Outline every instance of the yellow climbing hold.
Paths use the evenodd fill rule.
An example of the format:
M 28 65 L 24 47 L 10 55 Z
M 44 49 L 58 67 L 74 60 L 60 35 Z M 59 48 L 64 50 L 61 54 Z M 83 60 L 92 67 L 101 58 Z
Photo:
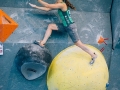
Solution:
M 91 59 L 91 56 L 82 50 L 78 47 L 74 45 L 74 46 L 69 47 L 61 52 L 55 57 L 50 66 L 48 72 L 47 78 L 47 82 L 48 90 L 106 90 L 106 84 L 108 81 L 109 77 L 107 65 L 104 57 L 100 51 L 94 47 L 89 45 L 86 46 L 97 54 L 97 58 L 94 64 L 91 66 L 89 63 Z

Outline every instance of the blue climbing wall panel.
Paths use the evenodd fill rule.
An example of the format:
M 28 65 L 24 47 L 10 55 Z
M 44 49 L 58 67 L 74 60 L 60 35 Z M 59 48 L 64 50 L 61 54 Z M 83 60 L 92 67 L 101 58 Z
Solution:
M 113 41 L 113 45 L 114 51 L 113 49 L 112 55 L 110 69 L 110 88 L 109 86 L 108 90 L 119 90 L 120 88 L 120 84 L 119 86 L 120 80 L 120 72 L 119 74 L 120 70 L 120 64 L 119 66 L 120 60 L 120 0 L 113 0 L 111 14 L 111 23 L 112 29 Z
M 57 15 L 57 11 L 55 10 L 47 12 L 42 11 L 37 9 L 31 8 L 28 3 L 31 3 L 36 4 L 40 6 L 40 5 L 37 1 L 31 0 L 19 0 L 21 1 L 15 0 L 0 0 L 0 8 L 4 11 L 13 19 L 20 25 L 6 41 L 4 44 L 4 55 L 0 57 L 0 90 L 47 90 L 46 83 L 46 74 L 36 80 L 30 81 L 27 80 L 20 74 L 15 66 L 14 61 L 15 56 L 19 49 L 20 48 L 25 45 L 34 41 L 32 40 L 38 40 L 42 39 L 46 30 L 48 24 L 51 23 L 58 23 L 59 21 Z M 112 63 L 114 59 L 113 58 L 111 62 L 112 51 L 112 36 L 111 30 L 110 11 L 112 3 L 112 0 L 74 0 L 76 1 L 70 0 L 76 7 L 77 11 L 71 11 L 72 16 L 78 27 L 78 33 L 82 42 L 86 44 L 89 44 L 94 46 L 101 50 L 103 54 L 105 57 L 107 64 L 110 69 L 112 74 L 111 66 L 111 63 Z M 51 53 L 53 58 L 61 51 L 71 45 L 73 45 L 73 43 L 70 38 L 66 33 L 62 33 L 53 31 L 52 35 L 51 36 L 48 40 L 45 47 L 49 49 Z M 99 44 L 98 41 L 101 35 L 104 38 L 108 38 L 108 40 L 105 40 L 106 44 L 105 43 Z M 47 0 L 50 4 L 51 3 L 55 2 L 52 0 Z M 113 23 L 113 28 L 115 27 L 114 23 L 114 19 L 112 19 Z M 109 90 L 112 90 L 112 87 L 110 87 Z M 110 78 L 111 82 L 114 80 Z M 113 32 L 115 32 L 114 29 Z
M 118 0 L 113 0 L 112 8 L 111 13 L 111 19 L 112 27 L 113 41 L 113 47 L 114 49 L 117 45 L 117 48 L 120 48 L 120 39 L 119 41 L 120 35 L 120 1 Z
M 112 0 L 68 0 L 77 8 L 77 11 L 94 12 L 110 12 L 110 11 Z M 11 1 L 5 0 L 1 0 L 0 3 L 1 1 L 0 6 L 3 7 L 7 7 L 22 8 L 30 8 L 29 4 L 27 3 L 33 3 L 40 6 L 40 4 L 36 1 L 38 0 L 19 0 L 21 1 L 17 0 L 13 0 Z M 45 0 L 50 3 L 54 3 L 55 0 Z
M 120 58 L 120 49 L 115 49 L 113 52 L 113 54 L 111 59 L 110 72 L 109 70 L 110 76 L 110 82 L 109 80 L 110 85 L 108 89 L 109 90 L 119 90 L 120 88 L 120 84 L 119 86 L 120 82 L 120 72 L 119 74 L 120 70 L 120 64 L 119 66 Z

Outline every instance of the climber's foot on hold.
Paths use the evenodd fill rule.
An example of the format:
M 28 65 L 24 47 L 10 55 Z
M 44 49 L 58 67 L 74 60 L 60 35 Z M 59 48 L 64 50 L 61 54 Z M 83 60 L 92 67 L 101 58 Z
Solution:
M 42 49 L 45 45 L 41 42 L 43 41 L 36 41 L 36 39 L 33 43 L 40 46 Z
M 93 65 L 97 57 L 98 56 L 94 53 L 95 56 L 91 58 L 91 60 L 89 64 L 92 65 Z

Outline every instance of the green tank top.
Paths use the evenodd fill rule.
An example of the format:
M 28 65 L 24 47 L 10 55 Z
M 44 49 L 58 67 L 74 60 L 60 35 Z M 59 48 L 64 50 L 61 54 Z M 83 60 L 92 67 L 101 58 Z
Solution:
M 67 11 L 63 11 L 60 9 L 58 9 L 58 14 L 60 18 L 61 19 L 64 26 L 68 26 L 73 23 L 74 23 L 74 22 L 71 17 L 70 10 L 68 9 Z

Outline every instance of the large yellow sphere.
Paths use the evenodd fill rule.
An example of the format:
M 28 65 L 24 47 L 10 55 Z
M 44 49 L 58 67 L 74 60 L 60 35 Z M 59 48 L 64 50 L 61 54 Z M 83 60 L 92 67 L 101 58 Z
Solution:
M 106 90 L 106 83 L 108 83 L 109 76 L 108 71 L 107 65 L 104 57 L 100 51 L 94 47 L 89 45 L 87 45 L 88 48 L 93 51 L 97 54 L 97 58 L 94 64 L 91 66 L 89 63 L 91 59 L 91 56 L 82 50 L 78 47 L 74 45 L 74 46 L 69 47 L 61 52 L 55 57 L 50 66 L 48 72 L 47 78 L 47 82 L 48 90 Z

